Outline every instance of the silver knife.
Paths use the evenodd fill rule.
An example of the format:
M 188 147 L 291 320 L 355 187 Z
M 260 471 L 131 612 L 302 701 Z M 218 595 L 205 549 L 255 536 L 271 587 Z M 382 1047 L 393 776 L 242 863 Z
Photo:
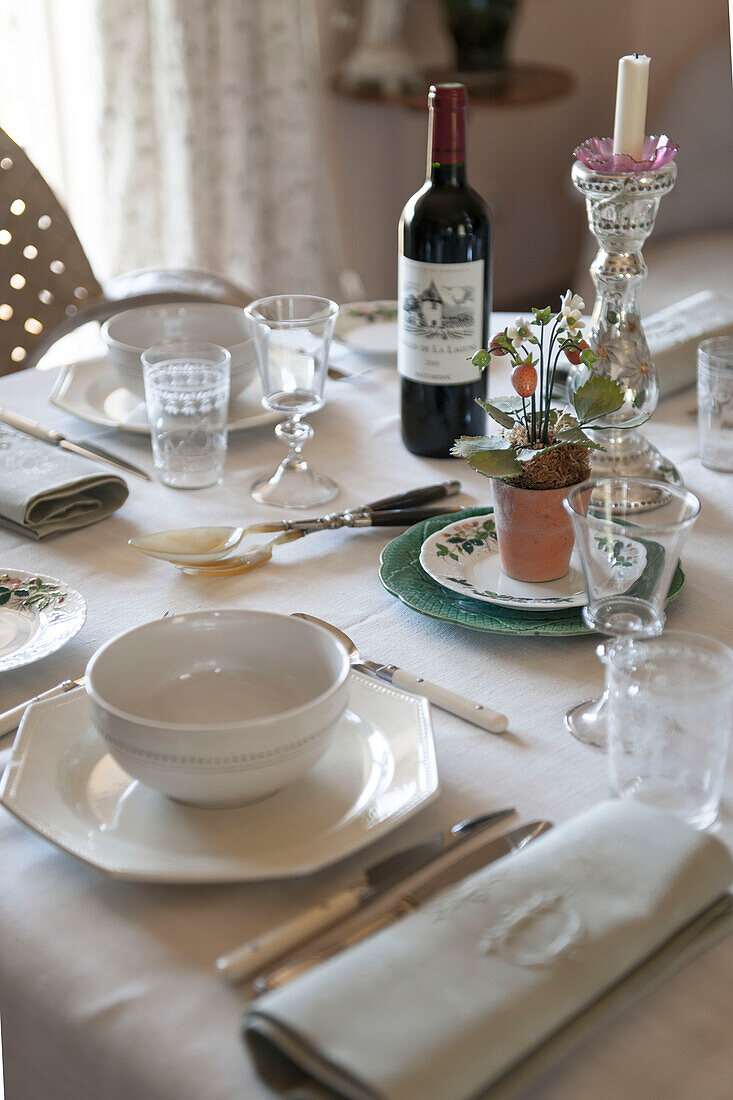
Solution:
M 490 840 L 451 862 L 449 866 L 401 897 L 394 907 L 353 932 L 326 945 L 317 951 L 295 957 L 272 971 L 258 976 L 253 983 L 256 993 L 260 994 L 276 989 L 328 959 L 408 914 L 435 895 L 477 870 L 512 852 L 522 848 L 550 829 L 552 824 L 546 821 L 535 821 Z
M 486 813 L 459 823 L 372 865 L 356 883 L 329 897 L 321 904 L 217 959 L 215 966 L 220 975 L 229 983 L 236 984 L 257 974 L 288 953 L 359 910 L 373 899 L 429 864 L 445 852 L 464 843 L 485 829 L 498 823 L 516 811 L 511 808 Z
M 146 472 L 128 461 L 113 454 L 94 444 L 73 442 L 56 430 L 49 429 L 21 415 L 0 407 L 0 421 L 21 432 L 68 452 L 76 454 L 93 461 L 102 462 L 148 481 L 153 480 Z

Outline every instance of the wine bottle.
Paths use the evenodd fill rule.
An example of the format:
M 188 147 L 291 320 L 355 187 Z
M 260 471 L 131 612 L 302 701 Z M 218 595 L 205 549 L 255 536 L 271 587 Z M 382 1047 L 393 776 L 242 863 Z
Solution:
M 447 457 L 457 436 L 482 434 L 485 429 L 485 414 L 475 399 L 486 395 L 487 378 L 470 361 L 476 349 L 487 347 L 491 294 L 491 214 L 481 197 L 468 185 L 466 177 L 465 134 L 467 95 L 463 84 L 431 85 L 428 97 L 429 122 L 427 178 L 422 188 L 408 200 L 399 223 L 398 368 L 401 378 L 401 409 L 403 442 L 412 453 L 433 457 Z

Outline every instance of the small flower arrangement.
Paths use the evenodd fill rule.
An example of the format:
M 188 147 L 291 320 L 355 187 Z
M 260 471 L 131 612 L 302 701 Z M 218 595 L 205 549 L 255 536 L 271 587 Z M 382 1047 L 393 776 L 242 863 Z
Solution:
M 471 361 L 482 370 L 487 368 L 493 355 L 510 356 L 513 367 L 511 379 L 515 395 L 478 402 L 502 430 L 499 435 L 462 437 L 455 442 L 451 453 L 467 459 L 470 466 L 485 476 L 511 480 L 518 488 L 539 489 L 564 488 L 587 478 L 590 473 L 589 451 L 600 447 L 583 431 L 624 404 L 623 389 L 619 382 L 593 373 L 574 395 L 572 411 L 552 409 L 551 399 L 558 362 L 563 355 L 574 365 L 582 364 L 592 372 L 598 357 L 582 337 L 583 299 L 569 290 L 562 296 L 560 309 L 555 315 L 549 306 L 543 309 L 532 307 L 533 319 L 519 317 L 491 340 L 489 348 L 477 351 Z

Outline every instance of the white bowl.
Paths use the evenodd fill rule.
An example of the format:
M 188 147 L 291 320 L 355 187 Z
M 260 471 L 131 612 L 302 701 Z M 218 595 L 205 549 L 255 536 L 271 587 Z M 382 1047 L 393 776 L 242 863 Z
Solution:
M 211 303 L 186 303 L 134 308 L 118 314 L 108 319 L 102 326 L 102 335 L 107 345 L 110 364 L 122 387 L 145 399 L 141 355 L 146 349 L 157 345 L 181 340 L 214 343 L 229 349 L 231 356 L 231 397 L 236 396 L 249 385 L 257 371 L 256 349 L 243 310 L 234 306 Z
M 95 652 L 86 669 L 86 685 L 94 723 L 118 763 L 133 777 L 173 799 L 204 806 L 235 806 L 267 796 L 301 776 L 325 753 L 333 728 L 347 706 L 349 662 L 345 649 L 326 629 L 289 616 L 244 610 L 197 612 L 151 622 L 117 636 Z

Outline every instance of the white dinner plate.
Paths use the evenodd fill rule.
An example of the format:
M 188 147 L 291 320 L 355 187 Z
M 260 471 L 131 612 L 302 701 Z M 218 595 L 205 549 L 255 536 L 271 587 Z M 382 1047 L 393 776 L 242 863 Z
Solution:
M 56 651 L 80 631 L 86 619 L 86 603 L 80 594 L 54 578 L 40 574 L 0 568 L 0 672 L 8 671 L 36 661 Z
M 374 358 L 383 359 L 395 358 L 397 354 L 397 317 L 398 303 L 392 299 L 368 302 L 354 302 L 341 305 L 334 330 L 334 338 L 354 352 Z
M 257 880 L 306 875 L 355 852 L 385 834 L 438 796 L 438 779 L 428 702 L 352 672 L 350 707 L 337 725 L 331 747 L 305 777 L 258 803 L 229 810 L 203 809 L 176 803 L 135 781 L 113 760 L 91 722 L 88 701 L 83 689 L 31 706 L 24 717 L 0 785 L 0 802 L 27 826 L 76 858 L 117 878 L 172 883 L 207 883 Z
M 443 587 L 463 595 L 494 605 L 525 610 L 547 610 L 585 606 L 587 601 L 585 584 L 577 548 L 573 550 L 568 574 L 559 580 L 534 583 L 517 581 L 503 573 L 496 538 L 493 514 L 489 513 L 460 520 L 437 531 L 421 544 L 420 563 L 425 572 Z M 594 551 L 607 569 L 617 574 L 623 590 L 631 586 L 643 573 L 647 558 L 645 546 L 621 533 L 609 546 L 607 538 L 599 536 Z
M 73 363 L 61 369 L 49 399 L 50 403 L 83 420 L 112 429 L 119 429 L 142 435 L 150 435 L 145 403 L 125 388 L 120 387 L 106 357 L 99 357 Z M 257 376 L 242 393 L 233 397 L 229 405 L 228 430 L 235 431 L 272 423 L 281 418 L 279 414 L 262 408 L 260 380 Z

